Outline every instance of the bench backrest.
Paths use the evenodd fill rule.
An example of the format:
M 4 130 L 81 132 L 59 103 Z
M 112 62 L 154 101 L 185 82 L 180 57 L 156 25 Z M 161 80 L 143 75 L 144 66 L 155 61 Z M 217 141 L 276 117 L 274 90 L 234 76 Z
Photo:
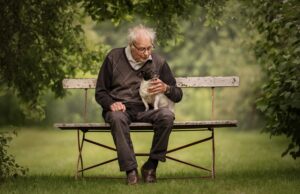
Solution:
M 211 114 L 211 120 L 215 119 L 214 118 L 214 110 L 215 98 L 214 89 L 217 87 L 235 87 L 239 86 L 239 78 L 238 76 L 234 76 L 216 77 L 210 76 L 208 77 L 176 77 L 177 86 L 183 88 L 211 88 L 211 97 L 212 95 L 211 104 L 212 109 Z M 68 89 L 84 89 L 85 91 L 85 95 L 84 110 L 83 117 L 86 122 L 87 120 L 87 90 L 89 89 L 93 89 L 96 87 L 96 83 L 97 79 L 95 78 L 77 78 L 75 79 L 64 79 L 63 82 L 63 88 Z
M 239 77 L 235 76 L 227 76 L 225 77 L 176 77 L 177 85 L 178 87 L 187 88 L 210 87 L 212 88 L 219 87 L 235 87 L 239 86 Z M 68 89 L 92 89 L 96 87 L 96 78 L 78 78 L 74 79 L 64 79 L 63 82 L 63 88 Z

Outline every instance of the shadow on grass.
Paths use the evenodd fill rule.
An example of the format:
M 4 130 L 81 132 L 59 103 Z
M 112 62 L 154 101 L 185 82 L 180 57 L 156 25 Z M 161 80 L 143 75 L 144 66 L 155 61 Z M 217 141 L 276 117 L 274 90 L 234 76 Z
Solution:
M 296 180 L 300 181 L 300 168 L 290 168 L 286 167 L 288 168 L 276 169 L 263 169 L 249 170 L 245 170 L 237 171 L 239 170 L 229 172 L 225 172 L 217 175 L 218 180 L 219 179 L 239 179 L 258 180 L 273 180 L 277 179 L 286 180 Z

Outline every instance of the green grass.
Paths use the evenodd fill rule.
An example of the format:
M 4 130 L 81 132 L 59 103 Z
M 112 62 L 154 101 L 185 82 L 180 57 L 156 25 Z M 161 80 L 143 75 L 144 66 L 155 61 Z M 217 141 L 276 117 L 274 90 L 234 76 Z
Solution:
M 287 156 L 282 159 L 280 155 L 288 143 L 284 137 L 275 137 L 270 139 L 268 135 L 255 131 L 241 132 L 236 129 L 216 129 L 216 179 L 167 179 L 163 177 L 183 177 L 208 175 L 207 173 L 169 160 L 165 163 L 160 163 L 158 170 L 159 183 L 148 185 L 143 183 L 132 187 L 125 185 L 124 173 L 120 173 L 116 162 L 89 171 L 85 174 L 86 178 L 75 181 L 74 175 L 77 153 L 76 132 L 61 131 L 57 129 L 29 129 L 21 129 L 12 142 L 9 150 L 16 158 L 17 163 L 29 168 L 28 176 L 10 179 L 0 184 L 0 193 L 117 193 L 140 193 L 144 194 L 161 193 L 231 193 L 236 194 L 275 193 L 300 193 L 300 162 Z M 211 143 L 207 142 L 188 149 L 183 152 L 176 152 L 170 155 L 210 168 L 211 164 Z M 111 158 L 115 157 L 115 153 L 108 152 L 93 145 L 85 144 L 84 151 L 85 165 L 91 165 L 103 161 L 103 157 Z M 188 133 L 173 133 L 170 140 L 169 149 L 173 148 L 177 145 L 182 145 L 191 141 L 195 141 L 199 138 L 209 134 L 194 132 Z M 148 152 L 151 141 L 152 133 L 134 133 L 132 136 L 136 152 Z M 110 134 L 92 134 L 88 136 L 94 140 L 101 141 L 113 146 Z M 139 167 L 148 158 L 138 157 Z M 118 178 L 112 179 L 106 176 L 113 176 Z

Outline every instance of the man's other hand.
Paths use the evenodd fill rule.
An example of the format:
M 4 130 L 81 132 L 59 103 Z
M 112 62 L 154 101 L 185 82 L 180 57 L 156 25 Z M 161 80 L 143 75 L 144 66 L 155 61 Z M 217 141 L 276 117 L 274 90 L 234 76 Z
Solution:
M 121 102 L 114 102 L 114 103 L 110 105 L 110 107 L 111 111 L 115 112 L 116 111 L 120 111 L 125 112 L 126 110 L 126 106 Z

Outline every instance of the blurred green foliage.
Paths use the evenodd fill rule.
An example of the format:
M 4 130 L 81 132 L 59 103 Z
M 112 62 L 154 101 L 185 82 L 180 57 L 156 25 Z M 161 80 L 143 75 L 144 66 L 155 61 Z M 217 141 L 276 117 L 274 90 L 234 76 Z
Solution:
M 61 1 L 57 0 L 50 1 L 26 0 L 14 1 L 0 0 L 0 65 L 0 87 L 4 90 L 11 89 L 17 96 L 19 100 L 19 104 L 28 117 L 37 119 L 41 119 L 45 117 L 41 96 L 48 90 L 53 91 L 56 96 L 63 96 L 64 92 L 61 82 L 63 78 L 74 76 L 79 69 L 85 72 L 90 70 L 94 61 L 100 61 L 103 52 L 99 52 L 101 49 L 100 45 L 92 50 L 86 46 L 81 26 L 79 22 L 80 14 L 80 9 L 76 1 L 72 0 Z

